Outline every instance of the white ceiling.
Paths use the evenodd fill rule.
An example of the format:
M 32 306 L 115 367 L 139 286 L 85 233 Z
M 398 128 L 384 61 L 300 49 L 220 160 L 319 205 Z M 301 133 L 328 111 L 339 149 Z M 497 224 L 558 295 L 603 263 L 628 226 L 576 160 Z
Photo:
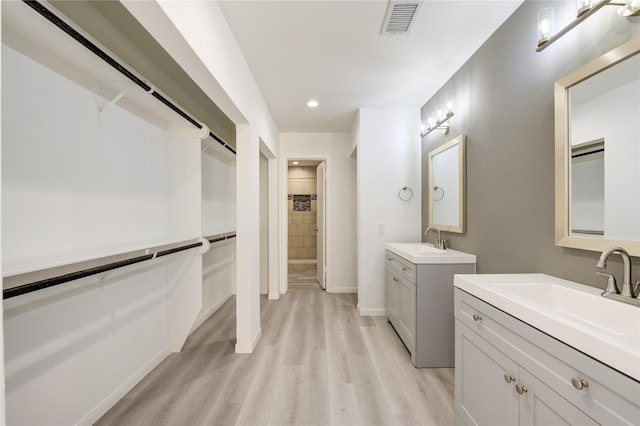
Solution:
M 358 108 L 421 107 L 468 59 L 484 42 L 517 8 L 523 0 L 424 1 L 409 35 L 383 36 L 380 31 L 387 7 L 387 0 L 285 0 L 220 0 L 220 6 L 281 132 L 342 132 L 349 131 Z M 312 97 L 320 102 L 319 108 L 309 109 L 304 105 Z

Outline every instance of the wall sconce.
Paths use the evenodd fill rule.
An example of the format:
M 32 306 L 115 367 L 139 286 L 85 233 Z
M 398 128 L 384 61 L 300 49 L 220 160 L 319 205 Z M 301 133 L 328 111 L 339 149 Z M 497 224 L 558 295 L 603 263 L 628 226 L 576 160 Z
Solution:
M 437 129 L 441 129 L 445 135 L 449 133 L 450 126 L 443 124 L 454 116 L 454 113 L 452 107 L 452 102 L 448 102 L 447 107 L 447 112 L 443 115 L 441 110 L 438 111 L 437 120 L 435 121 L 430 117 L 427 122 L 423 122 L 421 131 L 420 136 L 424 137 L 428 134 Z
M 538 44 L 535 52 L 540 52 L 557 40 L 569 31 L 585 20 L 603 7 L 608 5 L 613 6 L 622 6 L 617 12 L 623 16 L 634 16 L 640 14 L 640 0 L 626 0 L 622 2 L 610 0 L 602 0 L 595 2 L 592 0 L 577 0 L 577 18 L 557 33 L 553 35 L 553 8 L 546 8 L 540 11 L 538 15 Z

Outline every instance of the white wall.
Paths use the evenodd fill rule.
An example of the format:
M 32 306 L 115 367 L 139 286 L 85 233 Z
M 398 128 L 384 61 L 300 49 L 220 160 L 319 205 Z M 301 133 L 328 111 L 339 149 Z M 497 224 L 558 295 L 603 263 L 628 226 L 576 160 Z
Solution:
M 170 238 L 171 208 L 165 189 L 169 177 L 164 168 L 167 147 L 163 130 L 147 123 L 117 107 L 107 110 L 99 120 L 96 106 L 97 96 L 58 75 L 9 47 L 2 44 L 2 72 L 3 100 L 10 100 L 3 110 L 3 148 L 4 158 L 2 182 L 4 207 L 3 261 L 30 258 L 63 252 Z
M 237 161 L 236 165 L 238 204 L 236 224 L 238 233 L 237 250 L 243 254 L 236 258 L 237 328 L 236 352 L 252 352 L 261 334 L 260 323 L 259 294 L 260 266 L 258 261 L 260 240 L 259 227 L 260 214 L 259 201 L 259 147 L 261 139 L 272 153 L 278 153 L 278 129 L 217 3 L 212 1 L 176 2 L 169 1 L 147 2 L 124 0 L 123 4 L 134 16 L 237 126 Z M 277 184 L 270 181 L 270 193 L 276 195 Z M 279 235 L 278 229 L 269 229 L 270 235 Z M 277 226 L 277 222 L 271 220 L 269 223 Z
M 4 334 L 2 330 L 4 329 L 3 311 L 0 309 L 0 424 L 6 424 L 5 384 L 4 361 Z M 4 288 L 2 276 L 3 270 L 1 261 L 3 258 L 2 248 L 0 243 L 0 287 Z M 0 241 L 2 241 L 2 204 L 1 200 L 2 190 L 0 185 Z M 2 157 L 0 149 L 0 183 L 1 183 L 2 170 L 1 161 Z M 2 84 L 0 84 L 0 100 L 2 93 Z M 2 138 L 0 137 L 0 148 L 2 147 Z M 2 102 L 0 102 L 0 117 L 2 108 L 1 106 Z M 0 121 L 0 134 L 2 125 L 1 120 Z M 0 22 L 1 20 L 2 14 L 0 10 Z M 0 42 L 2 38 L 0 33 Z
M 229 231 L 235 230 L 236 200 L 235 165 L 229 162 L 223 161 L 214 156 L 209 154 L 207 149 L 201 156 L 202 184 L 202 233 L 205 237 Z
M 349 134 L 345 133 L 282 133 L 280 141 L 280 158 L 282 158 L 280 199 L 282 218 L 286 223 L 287 213 L 287 158 L 327 158 L 330 185 L 327 189 L 327 231 L 328 277 L 327 292 L 357 292 L 356 273 L 356 205 L 355 178 L 356 164 L 351 155 L 352 147 Z M 282 222 L 281 227 L 284 231 L 281 236 L 282 249 L 286 251 L 287 241 L 287 227 Z M 282 268 L 286 271 L 287 256 L 281 251 Z M 283 274 L 282 289 L 286 288 L 286 274 Z
M 421 195 L 420 112 L 418 108 L 409 109 L 361 109 L 352 134 L 359 134 L 358 140 L 354 141 L 357 145 L 358 237 L 358 307 L 361 315 L 385 315 L 385 270 L 384 243 L 389 242 L 421 242 Z M 398 191 L 406 185 L 413 190 L 414 197 L 408 202 L 399 200 Z M 379 223 L 384 227 L 384 233 L 378 233 Z

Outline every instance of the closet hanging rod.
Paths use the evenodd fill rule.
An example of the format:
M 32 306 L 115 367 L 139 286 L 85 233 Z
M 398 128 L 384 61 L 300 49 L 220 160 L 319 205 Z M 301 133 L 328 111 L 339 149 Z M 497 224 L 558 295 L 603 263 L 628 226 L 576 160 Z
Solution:
M 41 280 L 10 288 L 3 290 L 3 299 L 7 299 L 65 283 L 127 266 L 194 248 L 202 246 L 203 242 L 197 242 L 191 244 L 134 257 L 129 259 L 118 261 L 95 267 L 85 269 Z
M 235 155 L 236 155 L 236 153 L 235 149 L 234 149 L 223 140 L 211 132 L 209 132 L 209 136 L 211 137 L 218 142 L 225 148 L 230 151 Z
M 210 236 L 206 238 L 211 244 L 218 242 L 234 238 L 237 237 L 235 233 L 231 234 L 225 235 L 220 235 Z
M 146 83 L 81 34 L 44 6 L 35 0 L 24 0 L 22 1 L 46 19 L 55 25 L 108 64 L 165 105 L 171 109 L 197 128 L 202 129 L 202 125 L 158 92 L 151 86 Z M 236 151 L 219 137 L 210 132 L 209 135 L 229 150 L 235 155 Z

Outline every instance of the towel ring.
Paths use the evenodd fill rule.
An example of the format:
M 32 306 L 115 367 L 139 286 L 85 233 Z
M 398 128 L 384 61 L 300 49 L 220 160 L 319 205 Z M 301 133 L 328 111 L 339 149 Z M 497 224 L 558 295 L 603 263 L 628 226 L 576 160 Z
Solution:
M 403 201 L 408 201 L 412 199 L 413 197 L 413 193 L 412 189 L 407 186 L 403 186 L 398 193 L 399 198 Z
M 443 188 L 438 186 L 434 186 L 433 188 L 434 194 L 434 201 L 439 201 L 443 199 L 445 195 L 444 192 Z M 442 193 L 442 195 L 438 198 L 436 198 L 436 194 L 435 194 L 439 189 Z

